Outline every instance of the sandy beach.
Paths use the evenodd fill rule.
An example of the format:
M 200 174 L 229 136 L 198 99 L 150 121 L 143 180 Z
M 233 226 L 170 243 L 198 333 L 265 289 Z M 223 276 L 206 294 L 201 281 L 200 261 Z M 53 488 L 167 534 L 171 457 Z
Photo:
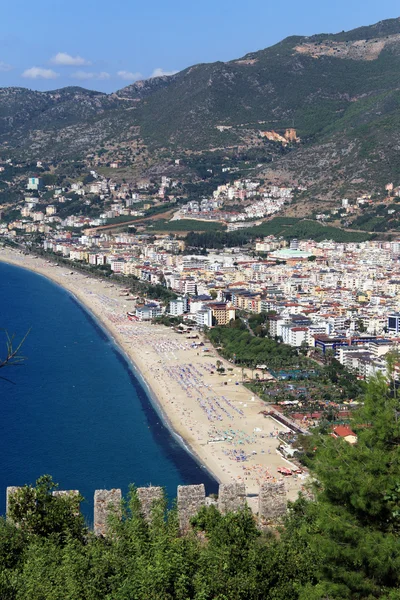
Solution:
M 194 348 L 192 340 L 165 327 L 129 321 L 125 313 L 134 309 L 134 303 L 121 296 L 121 288 L 108 281 L 95 279 L 73 270 L 73 266 L 57 266 L 40 257 L 26 256 L 16 251 L 0 247 L 0 261 L 24 267 L 49 278 L 70 292 L 95 315 L 139 371 L 174 432 L 180 436 L 191 449 L 201 463 L 222 483 L 245 482 L 247 494 L 257 494 L 261 483 L 270 478 L 280 479 L 278 467 L 291 466 L 276 450 L 278 444 L 277 433 L 286 428 L 274 420 L 259 413 L 265 409 L 265 404 L 241 384 L 242 370 L 221 359 L 209 343 L 201 348 Z M 293 476 L 285 478 L 288 499 L 294 499 L 304 484 L 304 476 Z M 219 358 L 227 369 L 225 377 L 216 373 L 216 362 Z

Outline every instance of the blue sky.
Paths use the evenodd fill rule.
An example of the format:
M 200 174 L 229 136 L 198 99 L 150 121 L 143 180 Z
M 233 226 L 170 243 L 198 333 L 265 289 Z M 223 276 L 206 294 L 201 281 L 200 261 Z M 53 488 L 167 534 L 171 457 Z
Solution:
M 200 62 L 225 61 L 271 45 L 290 35 L 307 35 L 324 32 L 335 32 L 373 23 L 381 20 L 400 16 L 400 5 L 393 0 L 337 0 L 326 2 L 319 0 L 289 0 L 277 2 L 270 0 L 151 0 L 146 2 L 135 0 L 37 0 L 12 0 L 2 12 L 0 20 L 0 86 L 20 86 L 41 90 L 48 90 L 70 85 L 76 85 L 108 92 L 121 88 L 135 80 L 163 73 L 171 73 Z

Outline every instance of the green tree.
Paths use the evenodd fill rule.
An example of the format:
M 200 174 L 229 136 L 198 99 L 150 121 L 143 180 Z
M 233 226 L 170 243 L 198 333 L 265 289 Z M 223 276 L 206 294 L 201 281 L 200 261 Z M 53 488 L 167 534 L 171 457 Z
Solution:
M 307 355 L 309 346 L 305 340 L 303 340 L 300 346 L 299 351 L 302 355 L 306 356 Z
M 44 186 L 51 186 L 56 184 L 57 182 L 57 175 L 56 175 L 52 173 L 44 173 L 41 177 L 42 181 Z
M 215 506 L 203 507 L 192 521 L 193 531 L 180 535 L 176 506 L 169 510 L 165 497 L 154 503 L 150 522 L 144 518 L 135 488 L 131 488 L 128 499 L 122 503 L 121 518 L 114 514 L 109 518 L 109 536 L 100 539 L 89 532 L 76 511 L 77 506 L 71 498 L 54 496 L 55 484 L 49 476 L 40 477 L 35 488 L 22 488 L 10 502 L 10 519 L 0 519 L 0 600 L 364 600 L 399 600 L 400 579 L 400 424 L 398 419 L 399 403 L 393 388 L 382 375 L 369 382 L 362 404 L 349 424 L 358 437 L 354 445 L 331 435 L 332 424 L 326 424 L 326 431 L 306 436 L 300 441 L 312 474 L 309 494 L 290 504 L 288 514 L 279 530 L 260 530 L 249 507 L 223 516 Z M 242 331 L 228 329 L 238 336 Z
M 90 173 L 86 175 L 85 176 L 83 179 L 83 184 L 87 185 L 87 184 L 91 183 L 95 180 L 94 176 Z
M 336 439 L 328 434 L 313 439 L 317 449 L 311 461 L 311 467 L 315 477 L 314 494 L 316 500 L 302 503 L 304 541 L 321 560 L 316 565 L 318 583 L 305 591 L 299 598 L 361 598 L 386 597 L 390 589 L 400 586 L 400 485 L 400 425 L 397 419 L 398 403 L 391 393 L 384 379 L 380 376 L 369 384 L 362 407 L 351 424 L 358 437 L 357 444 L 352 445 L 341 439 Z
M 80 495 L 54 495 L 57 486 L 49 475 L 43 475 L 36 482 L 36 487 L 25 486 L 16 490 L 9 500 L 9 516 L 12 521 L 18 524 L 22 531 L 30 535 L 51 536 L 58 536 L 61 540 L 67 537 L 75 537 L 81 539 L 85 532 L 84 521 L 78 507 L 83 499 Z
M 387 377 L 390 388 L 395 398 L 397 394 L 397 389 L 398 383 L 396 379 L 396 373 L 395 369 L 396 365 L 400 362 L 400 355 L 398 349 L 393 351 L 389 352 L 385 355 L 387 368 Z
M 366 332 L 366 328 L 362 319 L 358 319 L 357 322 L 357 327 L 359 332 L 362 333 Z

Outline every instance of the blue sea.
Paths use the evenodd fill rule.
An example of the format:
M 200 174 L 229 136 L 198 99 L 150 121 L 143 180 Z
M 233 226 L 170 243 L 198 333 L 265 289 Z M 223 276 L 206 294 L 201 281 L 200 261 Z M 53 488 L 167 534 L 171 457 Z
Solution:
M 89 312 L 70 294 L 44 277 L 20 268 L 0 263 L 0 325 L 19 340 L 30 330 L 21 352 L 26 358 L 22 365 L 0 369 L 0 515 L 5 513 L 5 491 L 7 486 L 31 484 L 42 474 L 51 474 L 61 489 L 77 489 L 86 497 L 81 509 L 90 524 L 93 518 L 93 495 L 95 489 L 120 487 L 125 495 L 131 482 L 139 487 L 150 484 L 165 486 L 169 498 L 175 498 L 178 484 L 205 483 L 207 493 L 217 492 L 217 483 L 168 430 L 153 406 L 145 389 L 122 353 Z M 0 330 L 0 358 L 4 355 L 4 334 Z

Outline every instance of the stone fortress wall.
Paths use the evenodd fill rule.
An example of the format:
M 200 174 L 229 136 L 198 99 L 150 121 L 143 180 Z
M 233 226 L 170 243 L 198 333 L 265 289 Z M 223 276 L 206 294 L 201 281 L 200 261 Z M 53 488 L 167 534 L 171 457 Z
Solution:
M 198 512 L 202 506 L 215 504 L 222 514 L 238 511 L 247 504 L 245 484 L 241 483 L 233 483 L 229 484 L 220 484 L 218 498 L 206 497 L 204 484 L 178 486 L 177 495 L 177 506 L 180 529 L 182 534 L 190 528 L 190 521 Z M 286 513 L 287 507 L 284 481 L 267 481 L 261 485 L 258 497 L 258 508 L 255 512 L 260 526 L 269 522 L 274 522 Z M 122 494 L 120 489 L 103 490 L 95 490 L 94 497 L 94 532 L 99 535 L 107 535 L 107 522 L 110 511 L 119 513 Z M 163 491 L 161 487 L 150 486 L 137 488 L 137 494 L 143 515 L 147 521 L 151 520 L 151 513 L 154 502 L 163 498 Z M 7 488 L 7 512 L 8 514 L 10 497 L 20 488 L 13 486 Z M 78 494 L 77 490 L 54 491 L 55 496 L 68 495 L 74 496 Z

